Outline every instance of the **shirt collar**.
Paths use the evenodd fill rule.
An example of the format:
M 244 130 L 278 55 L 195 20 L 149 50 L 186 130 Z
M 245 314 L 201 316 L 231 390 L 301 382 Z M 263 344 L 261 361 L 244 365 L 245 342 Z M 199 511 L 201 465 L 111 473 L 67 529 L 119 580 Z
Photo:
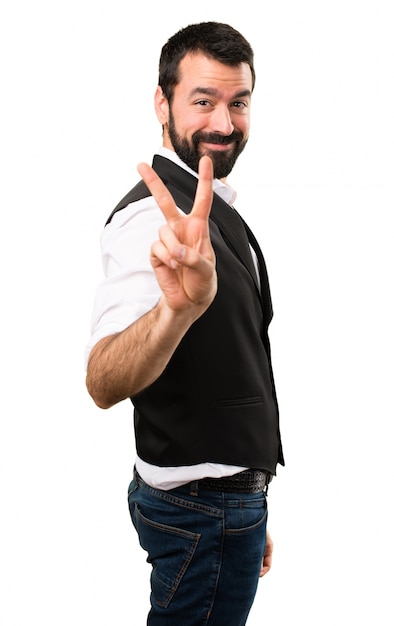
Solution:
M 213 181 L 213 191 L 219 195 L 223 200 L 229 204 L 233 204 L 236 198 L 236 192 L 228 183 L 224 183 L 220 180 L 215 178 Z M 169 149 L 162 146 L 157 153 L 162 156 L 170 160 L 190 173 L 198 179 L 197 173 L 185 164 L 178 156 L 175 152 Z

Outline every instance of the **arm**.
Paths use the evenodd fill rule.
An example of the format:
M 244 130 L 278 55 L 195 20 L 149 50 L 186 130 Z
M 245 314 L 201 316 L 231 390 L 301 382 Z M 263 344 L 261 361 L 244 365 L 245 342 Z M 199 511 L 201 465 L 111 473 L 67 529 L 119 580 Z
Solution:
M 180 214 L 170 194 L 154 171 L 146 164 L 139 165 L 139 172 L 159 205 L 167 222 L 159 231 L 159 240 L 152 245 L 150 260 L 162 293 L 158 305 L 123 331 L 100 340 L 92 350 L 89 359 L 86 382 L 88 390 L 98 406 L 107 408 L 128 397 L 135 395 L 153 382 L 161 374 L 182 338 L 190 327 L 208 308 L 216 295 L 217 284 L 214 253 L 210 242 L 208 220 L 212 199 L 212 164 L 209 158 L 203 157 L 200 162 L 198 186 L 192 211 L 187 215 Z

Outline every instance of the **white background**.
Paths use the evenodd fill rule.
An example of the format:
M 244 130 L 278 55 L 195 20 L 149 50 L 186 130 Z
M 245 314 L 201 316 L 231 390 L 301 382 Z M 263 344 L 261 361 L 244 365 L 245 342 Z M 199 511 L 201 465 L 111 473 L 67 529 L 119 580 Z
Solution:
M 219 0 L 192 3 L 71 0 L 67 2 L 15 0 L 0 11 L 1 85 L 1 320 L 2 390 L 0 454 L 1 487 L 0 496 L 0 623 L 4 626 L 120 626 L 145 624 L 149 569 L 130 523 L 126 497 L 134 456 L 131 406 L 126 402 L 106 412 L 97 408 L 84 389 L 84 349 L 89 337 L 94 292 L 101 275 L 99 236 L 109 212 L 137 180 L 136 163 L 150 158 L 162 141 L 152 104 L 161 45 L 181 26 L 210 19 L 231 23 L 251 41 L 256 57 L 257 84 L 253 99 L 251 140 L 229 180 L 238 189 L 237 207 L 257 233 L 267 259 L 275 311 L 271 334 L 287 466 L 279 471 L 269 493 L 270 529 L 275 541 L 275 562 L 269 575 L 261 583 L 248 625 L 302 626 L 393 625 L 392 454 L 393 386 L 393 253 L 394 27 L 390 1 L 336 0 L 329 2 L 280 0 L 252 5 Z

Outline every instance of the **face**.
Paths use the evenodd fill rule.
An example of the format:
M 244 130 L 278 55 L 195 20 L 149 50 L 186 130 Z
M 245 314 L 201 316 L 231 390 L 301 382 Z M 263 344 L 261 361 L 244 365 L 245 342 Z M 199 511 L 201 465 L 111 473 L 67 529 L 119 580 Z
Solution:
M 207 154 L 213 161 L 215 178 L 224 178 L 230 173 L 239 155 L 245 147 L 249 135 L 252 77 L 249 65 L 244 63 L 236 67 L 230 67 L 199 53 L 186 55 L 179 65 L 180 80 L 175 88 L 171 105 L 170 106 L 159 88 L 156 94 L 156 111 L 164 129 L 163 145 L 175 151 L 188 166 L 197 172 L 200 156 Z

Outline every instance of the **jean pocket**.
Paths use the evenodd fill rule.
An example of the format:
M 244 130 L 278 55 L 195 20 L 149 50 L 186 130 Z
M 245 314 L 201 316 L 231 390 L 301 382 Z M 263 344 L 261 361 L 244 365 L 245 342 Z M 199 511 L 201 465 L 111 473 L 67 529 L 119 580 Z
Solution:
M 264 532 L 267 520 L 267 508 L 265 495 L 261 498 L 261 497 L 252 500 L 235 500 L 226 512 L 226 522 L 225 533 L 230 536 L 251 535 L 255 533 Z
M 142 548 L 148 553 L 147 561 L 152 564 L 151 585 L 152 593 L 156 603 L 163 607 L 167 607 L 171 601 L 193 557 L 201 535 L 188 531 L 153 521 L 144 516 L 137 504 L 134 509 L 133 519 Z

